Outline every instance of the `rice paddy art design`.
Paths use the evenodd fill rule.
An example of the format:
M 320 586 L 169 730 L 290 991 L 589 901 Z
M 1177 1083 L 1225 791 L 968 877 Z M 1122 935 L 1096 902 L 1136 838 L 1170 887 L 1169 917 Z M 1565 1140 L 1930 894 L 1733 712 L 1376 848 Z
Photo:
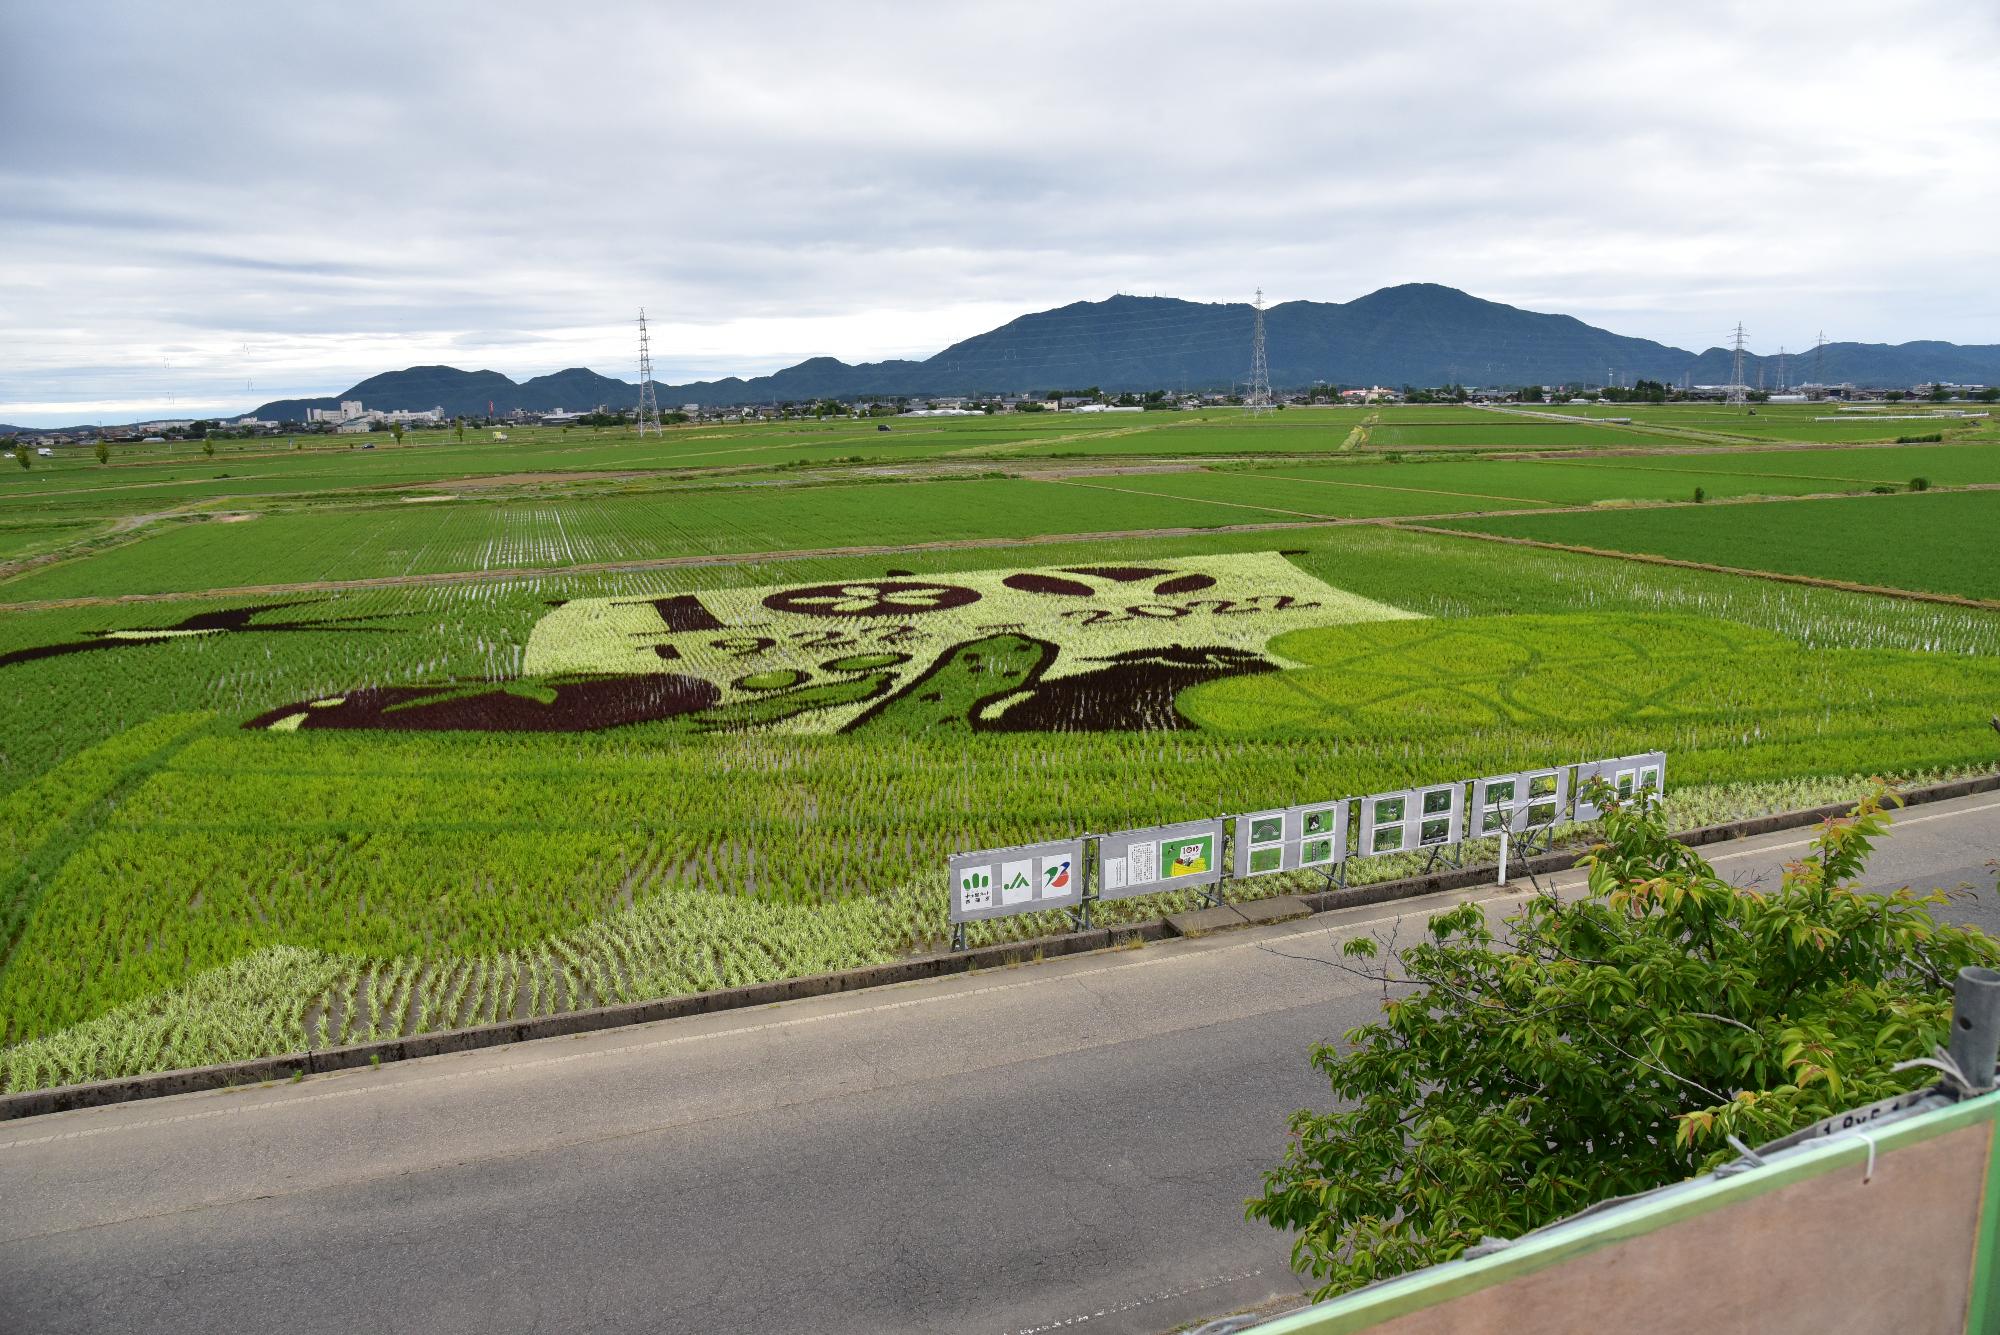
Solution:
M 278 729 L 361 728 L 576 731 L 667 721 L 692 733 L 1151 731 L 1191 727 L 1174 702 L 1191 685 L 1292 666 L 1265 649 L 1274 635 L 1304 627 L 1411 618 L 1414 614 L 1334 589 L 1273 552 L 1114 565 L 969 572 L 715 590 L 692 594 L 581 599 L 557 605 L 532 628 L 519 680 L 371 688 L 270 710 L 245 726 Z

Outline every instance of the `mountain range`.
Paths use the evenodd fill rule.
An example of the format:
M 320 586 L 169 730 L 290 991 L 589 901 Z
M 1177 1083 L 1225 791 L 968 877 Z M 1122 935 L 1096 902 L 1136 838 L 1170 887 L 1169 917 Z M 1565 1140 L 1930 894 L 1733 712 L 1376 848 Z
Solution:
M 1107 390 L 1224 389 L 1248 379 L 1254 314 L 1252 306 L 1121 295 L 1030 314 L 946 348 L 928 359 L 851 364 L 820 356 L 765 376 L 654 386 L 662 408 L 917 395 L 1037 392 L 1094 385 Z M 1293 301 L 1265 311 L 1270 379 L 1275 389 L 1301 388 L 1313 383 L 1515 386 L 1528 383 L 1605 383 L 1607 376 L 1718 385 L 1730 380 L 1732 352 L 1719 346 L 1697 353 L 1600 329 L 1569 316 L 1526 311 L 1432 283 L 1388 287 L 1346 303 Z M 577 367 L 517 383 L 499 372 L 427 365 L 370 377 L 337 396 L 271 401 L 254 410 L 259 419 L 302 420 L 308 407 L 332 408 L 345 398 L 385 410 L 442 407 L 449 414 L 593 408 L 629 408 L 637 403 L 638 385 Z M 1898 388 L 1931 382 L 2000 384 L 2000 346 L 1923 341 L 1897 345 L 1837 343 L 1791 355 L 1784 378 Z M 1778 385 L 1777 357 L 1746 354 L 1746 381 Z

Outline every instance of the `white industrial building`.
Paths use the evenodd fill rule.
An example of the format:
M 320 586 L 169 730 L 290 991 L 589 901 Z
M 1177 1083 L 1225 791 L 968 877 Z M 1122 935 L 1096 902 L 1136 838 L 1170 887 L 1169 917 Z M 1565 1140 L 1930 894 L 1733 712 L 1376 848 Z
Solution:
M 446 419 L 441 406 L 428 410 L 367 410 L 361 401 L 342 401 L 337 410 L 319 409 L 307 409 L 308 424 L 330 423 L 342 430 L 352 429 L 365 430 L 374 423 L 395 424 L 440 424 Z
M 338 424 L 352 421 L 364 416 L 366 411 L 361 401 L 342 401 L 337 409 L 320 409 L 312 408 L 307 410 L 307 423 L 331 423 Z

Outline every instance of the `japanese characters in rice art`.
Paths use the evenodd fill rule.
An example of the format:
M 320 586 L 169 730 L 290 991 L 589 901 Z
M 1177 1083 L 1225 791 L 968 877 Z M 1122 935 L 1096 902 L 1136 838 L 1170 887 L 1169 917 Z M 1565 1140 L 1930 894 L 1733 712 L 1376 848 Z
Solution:
M 1158 561 L 1142 565 L 1092 565 L 723 589 L 670 596 L 592 598 L 559 604 L 532 629 L 519 681 L 369 688 L 272 710 L 247 726 L 275 728 L 487 729 L 569 731 L 667 719 L 695 734 L 750 730 L 797 733 L 954 730 L 987 732 L 1153 730 L 1191 727 L 1174 705 L 1177 694 L 1196 683 L 1293 665 L 1265 650 L 1274 635 L 1298 627 L 1408 618 L 1414 614 L 1334 589 L 1273 552 Z

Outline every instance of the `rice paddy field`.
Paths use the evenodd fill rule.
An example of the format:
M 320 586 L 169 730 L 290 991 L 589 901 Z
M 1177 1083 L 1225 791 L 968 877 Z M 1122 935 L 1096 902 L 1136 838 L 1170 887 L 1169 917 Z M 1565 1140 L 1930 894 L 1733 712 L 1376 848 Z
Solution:
M 2000 490 L 1821 499 L 1810 502 L 1649 510 L 1629 513 L 1555 514 L 1465 522 L 1464 529 L 1548 542 L 1990 600 L 2000 604 L 2000 544 L 1989 539 L 2000 532 Z
M 2000 759 L 2000 576 L 1991 544 L 2000 498 L 2000 435 L 1985 421 L 1816 423 L 1807 412 L 1669 406 L 1536 417 L 1457 407 L 1074 415 L 684 427 L 641 440 L 614 432 L 510 431 L 509 441 L 418 434 L 365 451 L 333 438 L 134 447 L 102 466 L 81 451 L 0 478 L 0 1084 L 24 1088 L 518 1017 L 852 966 L 941 944 L 948 853 L 1657 748 L 1669 752 L 1676 813 L 1691 821 L 1857 796 L 1874 773 L 1907 779 L 1991 770 Z M 1056 914 L 974 924 L 975 941 L 1059 930 Z M 1158 895 L 1104 906 L 1137 917 L 1182 906 Z M 1741 573 L 1634 562 L 1617 553 L 1671 556 Z M 1368 862 L 1357 877 L 1404 874 L 1394 856 Z M 1470 530 L 1608 553 L 1493 542 Z

